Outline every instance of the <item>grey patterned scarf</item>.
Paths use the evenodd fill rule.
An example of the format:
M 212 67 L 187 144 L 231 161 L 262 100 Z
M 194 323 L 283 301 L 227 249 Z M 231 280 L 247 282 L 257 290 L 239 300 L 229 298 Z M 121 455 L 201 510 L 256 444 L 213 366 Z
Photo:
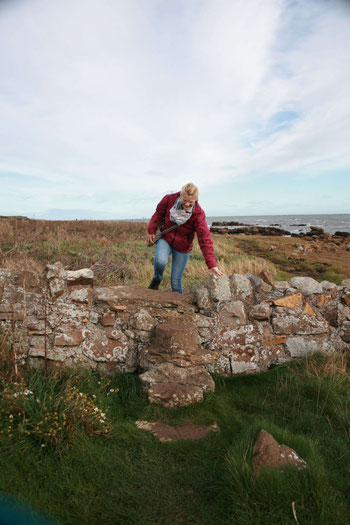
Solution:
M 182 207 L 180 195 L 176 200 L 173 206 L 170 210 L 170 219 L 174 222 L 179 226 L 183 225 L 185 223 L 191 218 L 195 204 L 191 209 L 187 210 L 182 209 Z

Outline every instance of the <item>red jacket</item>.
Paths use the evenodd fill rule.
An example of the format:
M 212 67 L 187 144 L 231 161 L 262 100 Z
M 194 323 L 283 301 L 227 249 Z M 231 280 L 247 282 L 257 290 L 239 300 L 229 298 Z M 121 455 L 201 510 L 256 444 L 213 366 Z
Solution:
M 181 252 L 187 253 L 192 251 L 194 234 L 196 233 L 200 247 L 207 265 L 209 269 L 217 266 L 210 232 L 206 220 L 205 214 L 200 205 L 196 202 L 191 218 L 184 224 L 165 234 L 163 237 L 171 247 Z M 166 195 L 159 203 L 153 216 L 152 216 L 148 225 L 148 234 L 155 234 L 158 225 L 164 221 L 163 230 L 167 229 L 175 224 L 170 218 L 170 210 L 180 193 L 180 192 Z

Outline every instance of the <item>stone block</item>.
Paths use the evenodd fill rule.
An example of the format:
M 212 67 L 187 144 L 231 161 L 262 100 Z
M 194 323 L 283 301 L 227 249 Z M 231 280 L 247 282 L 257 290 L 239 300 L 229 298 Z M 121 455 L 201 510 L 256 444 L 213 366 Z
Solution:
M 130 316 L 129 321 L 129 326 L 134 329 L 149 332 L 153 330 L 157 323 L 157 320 L 150 315 L 146 309 L 141 309 L 132 316 Z
M 250 324 L 248 325 L 240 326 L 240 327 L 231 329 L 227 328 L 223 328 L 218 330 L 213 333 L 213 337 L 211 345 L 212 349 L 219 351 L 230 349 L 234 347 L 243 346 L 248 344 L 250 345 L 254 344 L 259 341 L 261 337 L 255 329 L 254 325 Z
M 228 276 L 224 275 L 222 276 L 212 275 L 209 279 L 207 284 L 211 299 L 215 302 L 219 302 L 226 301 L 230 300 L 231 296 L 230 283 Z
M 204 285 L 200 284 L 195 286 L 191 289 L 191 292 L 193 296 L 194 301 L 200 309 L 207 309 L 211 307 L 211 302 L 208 289 L 207 289 Z
M 171 363 L 163 363 L 158 366 L 144 373 L 139 376 L 141 383 L 145 388 L 149 388 L 158 383 L 174 383 L 182 385 L 199 386 L 205 391 L 214 391 L 215 387 L 215 384 L 212 378 L 205 368 L 201 366 L 195 366 L 187 368 L 178 367 Z
M 304 337 L 297 336 L 287 338 L 286 343 L 286 349 L 291 357 L 304 357 L 311 354 L 315 352 L 322 352 L 324 353 L 331 352 L 332 346 L 328 338 L 318 340 Z
M 69 296 L 69 300 L 74 301 L 72 302 L 78 303 L 87 304 L 91 302 L 92 298 L 92 294 L 91 289 L 83 288 L 72 291 Z
M 287 308 L 297 308 L 301 306 L 302 302 L 302 294 L 300 293 L 296 293 L 298 294 L 294 294 L 285 296 L 273 301 L 273 305 Z
M 290 281 L 291 285 L 295 288 L 299 290 L 303 295 L 307 296 L 309 295 L 323 293 L 323 288 L 320 283 L 319 283 L 314 279 L 310 277 L 293 277 Z
M 57 278 L 53 278 L 49 280 L 49 287 L 50 293 L 53 298 L 57 298 L 64 294 L 66 290 L 66 281 L 63 279 Z
M 85 339 L 82 344 L 83 354 L 93 361 L 100 362 L 123 362 L 127 360 L 127 358 L 129 347 L 127 337 L 121 333 L 118 334 L 118 339 L 109 339 L 103 331 L 96 330 L 96 331 L 92 333 L 90 337 Z
M 244 305 L 242 301 L 228 301 L 230 302 L 219 303 L 218 314 L 218 320 L 220 325 L 223 326 L 234 327 L 247 324 L 247 317 Z
M 74 271 L 66 271 L 66 276 L 67 284 L 69 285 L 88 284 L 92 285 L 93 283 L 94 275 L 92 270 L 85 268 L 87 269 L 82 269 Z
M 287 335 L 293 334 L 298 335 L 307 335 L 328 333 L 329 329 L 328 323 L 323 319 L 319 319 L 303 314 L 299 316 L 289 315 L 275 315 L 272 319 L 272 326 L 275 333 Z
M 250 308 L 250 317 L 259 321 L 267 320 L 270 318 L 271 314 L 271 307 L 269 303 L 267 302 L 262 302 Z
M 243 301 L 244 303 L 251 302 L 254 298 L 254 292 L 252 284 L 248 274 L 234 274 L 230 276 L 230 282 L 232 290 L 232 295 L 235 299 Z
M 107 326 L 114 326 L 115 320 L 115 314 L 114 314 L 110 312 L 107 312 L 103 314 L 101 320 L 101 324 L 106 327 Z
M 187 386 L 170 383 L 161 383 L 153 386 L 148 393 L 148 398 L 150 403 L 158 403 L 170 408 L 185 406 L 202 401 L 203 399 L 203 389 L 196 386 Z
M 304 308 L 303 312 L 305 315 L 316 316 L 316 313 L 310 305 L 309 303 L 306 303 Z
M 66 273 L 63 266 L 61 262 L 57 262 L 51 265 L 47 265 L 46 270 L 46 277 L 49 281 L 50 280 L 54 278 L 62 280 L 65 280 L 66 274 Z
M 276 286 L 275 285 L 275 282 L 273 277 L 271 273 L 267 270 L 262 270 L 259 274 L 258 276 L 266 283 L 272 287 Z
M 78 346 L 83 342 L 85 338 L 85 333 L 84 335 L 85 329 L 84 331 L 80 329 L 76 329 L 58 334 L 55 338 L 54 343 L 55 346 Z

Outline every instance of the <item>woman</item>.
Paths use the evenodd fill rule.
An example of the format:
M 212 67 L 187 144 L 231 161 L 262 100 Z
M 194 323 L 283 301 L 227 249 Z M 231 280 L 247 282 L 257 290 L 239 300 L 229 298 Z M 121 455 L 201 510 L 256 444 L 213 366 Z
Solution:
M 166 233 L 157 241 L 154 266 L 154 276 L 148 288 L 153 289 L 158 289 L 171 253 L 172 255 L 171 282 L 172 291 L 182 293 L 182 277 L 192 249 L 194 234 L 196 233 L 200 247 L 210 272 L 217 275 L 224 275 L 217 266 L 211 236 L 206 221 L 205 214 L 198 202 L 198 188 L 191 182 L 182 187 L 181 192 L 166 195 L 159 203 L 148 225 L 147 243 L 152 245 L 155 241 L 155 235 L 158 225 L 162 224 L 163 231 L 174 226 L 172 230 Z

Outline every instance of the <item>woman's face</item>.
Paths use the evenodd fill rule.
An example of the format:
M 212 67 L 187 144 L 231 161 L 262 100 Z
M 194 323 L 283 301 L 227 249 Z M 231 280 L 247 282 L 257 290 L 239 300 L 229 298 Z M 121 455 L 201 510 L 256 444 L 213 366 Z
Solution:
M 195 202 L 195 200 L 192 196 L 185 194 L 180 196 L 181 200 L 182 208 L 186 210 L 188 210 L 192 208 Z

